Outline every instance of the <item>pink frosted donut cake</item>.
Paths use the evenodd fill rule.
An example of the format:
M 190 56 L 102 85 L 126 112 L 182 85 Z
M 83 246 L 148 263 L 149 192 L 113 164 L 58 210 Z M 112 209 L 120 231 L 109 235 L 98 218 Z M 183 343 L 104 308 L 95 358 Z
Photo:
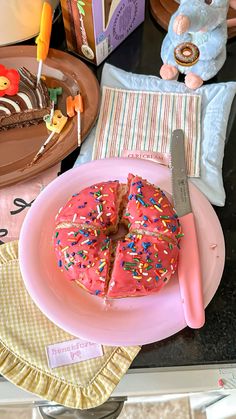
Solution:
M 102 297 L 106 295 L 110 298 L 119 298 L 132 296 L 143 296 L 159 291 L 169 280 L 176 270 L 177 266 L 179 246 L 179 240 L 182 234 L 178 218 L 169 200 L 161 190 L 140 177 L 129 174 L 127 186 L 115 181 L 102 182 L 91 186 L 73 195 L 71 199 L 60 209 L 56 217 L 56 226 L 54 244 L 58 265 L 68 279 L 74 281 L 90 293 Z M 116 242 L 108 235 L 118 230 L 119 222 L 128 224 L 129 232 L 121 241 Z
M 80 229 L 71 227 L 67 228 L 57 229 L 55 233 L 54 244 L 59 267 L 66 272 L 68 279 L 76 281 L 81 286 L 93 294 L 97 295 L 104 296 L 107 286 L 110 261 L 111 245 L 111 239 L 99 230 L 93 229 Z
M 112 230 L 116 230 L 119 219 L 119 209 L 122 196 L 122 187 L 118 181 L 110 181 L 96 184 L 84 189 L 80 192 L 73 195 L 59 212 L 56 219 L 57 224 L 63 224 L 64 226 L 73 225 L 80 225 L 86 227 L 92 226 L 96 228 L 100 228 L 110 233 Z
M 123 217 L 124 221 L 128 224 L 129 231 L 137 230 L 141 230 L 144 232 L 148 231 L 163 235 L 172 239 L 175 238 L 178 240 L 179 236 L 177 235 L 181 234 L 178 217 L 172 205 L 162 190 L 156 187 L 140 177 L 130 174 L 128 178 L 128 184 L 129 188 L 128 193 L 128 202 Z
M 108 289 L 107 296 L 111 298 L 116 298 L 134 296 L 144 296 L 159 291 L 168 281 L 175 271 L 177 266 L 178 250 L 176 243 L 168 243 L 163 240 L 159 240 L 154 236 L 129 233 L 124 240 L 119 242 L 116 251 L 116 256 Z

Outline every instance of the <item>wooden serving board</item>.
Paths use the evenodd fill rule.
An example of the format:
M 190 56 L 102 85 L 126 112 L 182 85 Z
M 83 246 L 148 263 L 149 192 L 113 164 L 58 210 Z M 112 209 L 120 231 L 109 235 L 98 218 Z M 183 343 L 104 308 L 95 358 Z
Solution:
M 65 127 L 52 147 L 33 165 L 28 166 L 48 136 L 48 131 L 44 123 L 22 128 L 14 128 L 0 132 L 0 188 L 31 178 L 35 176 L 59 162 L 77 148 L 77 117 L 69 118 Z M 57 50 L 50 49 L 48 56 L 43 66 L 43 73 L 46 77 L 47 82 L 50 81 L 50 87 L 61 86 L 64 91 L 58 100 L 58 107 L 66 116 L 66 96 L 74 96 L 80 91 L 83 98 L 84 106 L 84 111 L 81 115 L 81 130 L 82 142 L 95 124 L 98 113 L 100 97 L 100 91 L 98 82 L 91 70 L 80 60 L 65 52 Z M 9 68 L 18 68 L 24 66 L 36 75 L 38 64 L 36 58 L 36 46 L 11 46 L 1 48 L 1 54 L 0 63 Z
M 152 15 L 158 24 L 166 30 L 168 29 L 168 26 L 171 15 L 176 11 L 179 5 L 175 0 L 150 0 L 150 8 Z M 229 28 L 228 29 L 228 39 L 232 38 L 236 36 L 236 25 L 235 27 Z M 231 8 L 229 8 L 228 15 L 228 19 L 235 18 L 236 18 L 236 11 Z

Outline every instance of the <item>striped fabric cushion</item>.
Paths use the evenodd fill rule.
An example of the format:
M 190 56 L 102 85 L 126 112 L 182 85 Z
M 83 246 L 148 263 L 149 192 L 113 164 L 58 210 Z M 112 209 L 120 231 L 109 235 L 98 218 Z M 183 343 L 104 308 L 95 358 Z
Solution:
M 175 128 L 183 129 L 185 133 L 185 140 L 188 175 L 192 177 L 200 177 L 200 166 L 199 162 L 200 154 L 201 130 L 200 124 L 201 110 L 201 96 L 194 94 L 182 94 L 133 91 L 104 87 L 103 86 L 101 108 L 96 131 L 96 137 L 93 152 L 93 159 L 127 156 L 127 153 L 133 150 L 141 152 L 140 157 L 150 157 L 150 152 L 154 152 L 161 153 L 161 155 L 168 156 L 169 152 L 171 133 Z

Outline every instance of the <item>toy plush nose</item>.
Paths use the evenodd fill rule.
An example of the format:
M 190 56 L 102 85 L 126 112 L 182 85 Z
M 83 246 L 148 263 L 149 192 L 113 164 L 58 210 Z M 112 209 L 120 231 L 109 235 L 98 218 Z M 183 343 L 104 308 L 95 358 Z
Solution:
M 188 30 L 190 26 L 190 20 L 187 16 L 183 15 L 180 15 L 176 17 L 173 24 L 173 28 L 174 32 L 178 35 L 180 35 L 188 31 Z

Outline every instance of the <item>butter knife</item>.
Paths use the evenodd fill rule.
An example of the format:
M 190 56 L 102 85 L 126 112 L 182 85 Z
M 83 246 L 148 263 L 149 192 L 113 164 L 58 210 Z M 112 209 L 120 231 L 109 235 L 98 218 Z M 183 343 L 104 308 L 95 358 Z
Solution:
M 175 209 L 178 215 L 184 236 L 181 238 L 178 267 L 178 276 L 181 296 L 182 300 L 185 319 L 188 326 L 192 328 L 199 328 L 203 326 L 205 322 L 205 317 L 202 287 L 201 265 L 200 261 L 197 236 L 194 217 L 191 206 L 186 168 L 184 138 L 184 132 L 178 129 L 172 132 L 170 152 L 171 156 L 172 184 L 173 201 Z

